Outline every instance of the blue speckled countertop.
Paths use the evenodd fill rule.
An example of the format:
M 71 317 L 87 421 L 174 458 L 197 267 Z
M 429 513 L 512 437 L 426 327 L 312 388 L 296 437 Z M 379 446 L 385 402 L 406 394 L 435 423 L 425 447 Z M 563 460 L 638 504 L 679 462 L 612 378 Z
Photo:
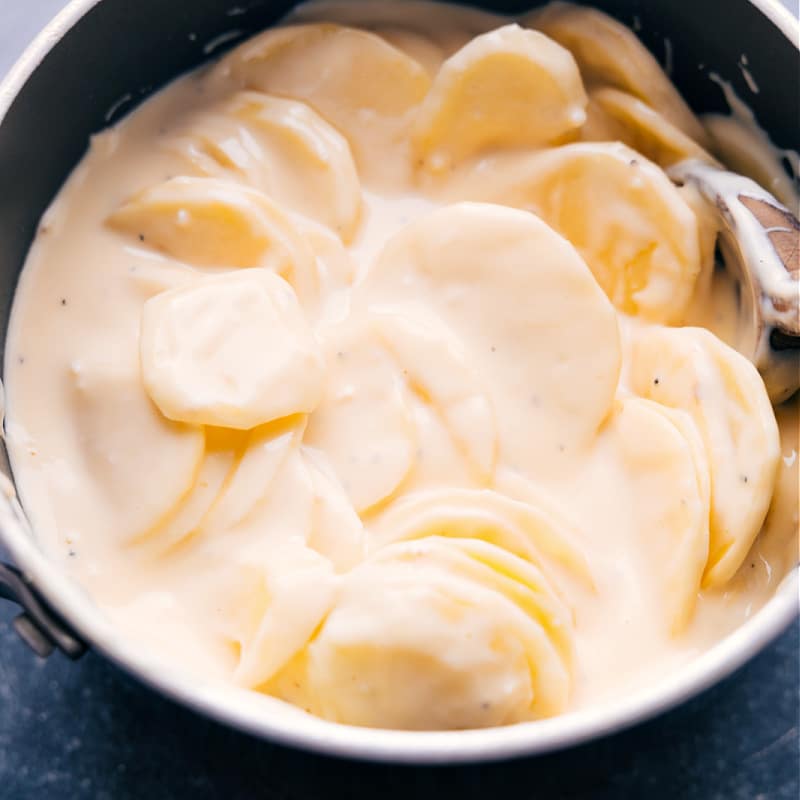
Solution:
M 206 720 L 152 693 L 92 652 L 75 664 L 55 654 L 48 662 L 37 658 L 20 642 L 10 625 L 16 608 L 0 600 L 0 800 L 169 800 L 173 798 L 266 798 L 270 800 L 438 799 L 515 796 L 539 799 L 668 798 L 672 800 L 794 800 L 800 795 L 800 624 L 796 623 L 776 643 L 727 681 L 671 713 L 619 735 L 551 756 L 472 768 L 413 768 L 358 764 L 304 754 L 255 740 Z M 0 75 L 4 74 L 30 39 L 63 4 L 65 0 L 0 0 Z M 796 13 L 797 0 L 785 0 Z

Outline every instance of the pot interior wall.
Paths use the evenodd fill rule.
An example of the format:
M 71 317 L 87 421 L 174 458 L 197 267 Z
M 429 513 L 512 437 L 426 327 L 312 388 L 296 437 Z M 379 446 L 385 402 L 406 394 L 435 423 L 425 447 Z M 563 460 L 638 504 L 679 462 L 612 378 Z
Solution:
M 228 46 L 274 22 L 294 4 L 289 0 L 142 0 L 105 0 L 96 5 L 52 48 L 16 98 L 0 126 L 0 340 L 3 349 L 8 315 L 17 278 L 41 215 L 86 148 L 89 136 L 125 115 L 145 97 L 182 72 L 195 67 L 207 58 L 204 44 L 233 29 L 240 33 Z M 711 71 L 730 81 L 741 96 L 748 99 L 758 119 L 779 146 L 797 148 L 800 143 L 800 95 L 797 90 L 800 56 L 798 49 L 747 0 L 691 0 L 597 0 L 592 3 L 638 29 L 639 35 L 660 61 L 672 60 L 674 81 L 696 111 L 727 110 L 719 87 L 707 77 Z M 498 1 L 472 3 L 488 9 L 513 13 L 524 11 L 537 2 Z M 743 53 L 748 56 L 748 68 L 761 91 L 753 96 L 738 65 Z

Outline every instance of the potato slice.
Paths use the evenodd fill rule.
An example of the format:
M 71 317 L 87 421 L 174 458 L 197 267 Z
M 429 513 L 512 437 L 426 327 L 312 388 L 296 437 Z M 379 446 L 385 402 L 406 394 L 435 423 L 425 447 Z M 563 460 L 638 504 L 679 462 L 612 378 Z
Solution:
M 382 25 L 374 27 L 373 31 L 392 46 L 405 53 L 419 63 L 426 71 L 432 80 L 435 77 L 447 56 L 446 52 L 443 47 L 424 34 L 403 27 L 390 25 Z
M 576 531 L 564 517 L 554 513 L 551 507 L 541 508 L 517 501 L 491 490 L 448 489 L 412 493 L 392 504 L 371 528 L 370 549 L 374 551 L 391 542 L 434 536 L 481 539 L 540 566 L 557 564 L 592 589 L 594 584 L 589 564 L 577 541 Z
M 304 446 L 303 451 L 314 493 L 311 531 L 308 541 L 308 545 L 329 559 L 338 571 L 346 571 L 353 568 L 363 560 L 366 548 L 365 528 L 324 454 Z
M 311 255 L 286 215 L 260 192 L 231 182 L 210 178 L 176 177 L 145 190 L 118 209 L 107 219 L 110 226 L 168 254 L 176 259 L 197 266 L 266 267 L 282 275 L 291 275 L 310 271 Z
M 346 241 L 350 241 L 357 230 L 361 208 L 361 189 L 354 162 L 346 139 L 307 104 L 294 100 L 243 90 L 211 111 L 192 116 L 183 132 L 167 143 L 168 149 L 176 151 L 201 174 L 208 177 L 240 181 L 263 192 L 281 205 L 329 227 Z
M 521 23 L 543 32 L 569 50 L 577 61 L 584 79 L 591 87 L 608 86 L 620 89 L 634 95 L 645 102 L 692 139 L 704 146 L 706 137 L 702 126 L 653 56 L 629 28 L 599 10 L 564 2 L 552 2 L 524 17 Z
M 354 303 L 373 307 L 425 303 L 464 344 L 490 395 L 498 428 L 501 460 L 520 469 L 549 469 L 564 450 L 586 446 L 611 408 L 618 378 L 621 357 L 616 314 L 586 266 L 571 245 L 534 215 L 500 206 L 465 203 L 438 210 L 406 227 L 391 239 L 356 292 Z
M 376 35 L 365 31 L 325 23 L 282 27 L 271 29 L 238 47 L 217 66 L 217 73 L 221 79 L 232 79 L 236 85 L 307 102 L 348 139 L 360 171 L 368 175 L 384 170 L 388 154 L 396 150 L 404 138 L 409 114 L 424 98 L 430 85 L 430 78 L 420 64 Z
M 267 493 L 277 473 L 283 465 L 290 451 L 298 447 L 308 418 L 304 415 L 294 415 L 260 426 L 249 432 L 228 477 L 215 502 L 203 519 L 201 529 L 211 534 L 223 533 L 245 519 L 248 514 Z
M 137 551 L 146 557 L 159 558 L 188 541 L 200 531 L 201 523 L 217 500 L 236 463 L 237 452 L 241 447 L 246 433 L 219 428 L 207 427 L 205 431 L 205 452 L 192 489 L 182 502 L 168 515 L 167 519 L 150 532 L 147 537 L 136 541 Z
M 440 172 L 465 159 L 491 150 L 548 144 L 583 124 L 587 99 L 577 66 L 569 52 L 542 34 L 509 25 L 476 38 L 444 63 L 416 117 L 412 133 L 416 155 L 430 171 Z
M 241 92 L 234 96 L 224 109 L 225 113 L 246 124 L 263 149 L 267 163 L 266 183 L 258 187 L 278 201 L 330 228 L 347 243 L 356 233 L 361 211 L 361 192 L 359 179 L 348 142 L 337 130 L 305 103 L 255 92 Z
M 338 601 L 307 650 L 305 681 L 318 713 L 335 721 L 369 726 L 408 729 L 457 729 L 498 725 L 551 715 L 564 709 L 569 695 L 572 627 L 569 613 L 534 567 L 486 543 L 432 538 L 389 546 L 348 575 L 344 581 Z
M 240 429 L 249 429 L 288 415 L 312 411 L 321 399 L 324 367 L 317 342 L 303 316 L 291 287 L 282 278 L 265 269 L 254 269 L 211 277 L 159 294 L 146 302 L 142 313 L 140 347 L 142 375 L 146 390 L 165 416 L 172 420 Z
M 532 211 L 567 238 L 583 256 L 600 285 L 618 309 L 654 322 L 679 323 L 686 313 L 702 263 L 697 218 L 676 187 L 658 167 L 620 143 L 577 143 L 534 154 L 486 159 L 450 191 L 454 197 L 498 202 Z
M 451 55 L 476 36 L 499 27 L 507 23 L 508 17 L 468 6 L 460 6 L 456 15 L 446 3 L 436 7 L 426 0 L 405 0 L 401 3 L 366 3 L 361 0 L 317 0 L 313 3 L 305 3 L 295 7 L 286 19 L 293 23 L 332 22 L 370 30 L 384 36 L 387 29 L 416 35 L 434 44 L 444 52 L 444 57 Z M 403 50 L 399 44 L 391 43 Z
M 493 410 L 489 398 L 483 390 L 461 342 L 448 327 L 435 317 L 419 309 L 371 310 L 377 333 L 397 359 L 411 388 L 437 409 L 455 443 L 479 478 L 484 483 L 491 479 L 496 461 L 497 437 Z
M 660 586 L 660 600 L 663 607 L 666 625 L 672 635 L 679 635 L 691 619 L 708 557 L 709 545 L 710 484 L 708 463 L 700 433 L 687 413 L 670 409 L 648 400 L 629 398 L 624 401 L 613 423 L 621 459 L 629 477 L 631 503 L 647 568 Z
M 70 374 L 73 393 L 73 408 L 75 429 L 89 478 L 97 490 L 98 500 L 113 522 L 107 533 L 126 545 L 145 536 L 166 519 L 170 513 L 191 491 L 203 458 L 205 436 L 201 427 L 170 422 L 163 417 L 142 388 L 137 370 L 127 369 L 118 362 L 84 362 L 80 360 L 72 363 Z
M 217 595 L 223 607 L 215 617 L 227 621 L 221 633 L 238 649 L 239 657 L 232 678 L 240 686 L 255 689 L 264 684 L 305 646 L 328 612 L 335 599 L 336 577 L 329 561 L 299 542 L 286 542 L 270 549 L 261 559 L 241 556 L 226 568 Z
M 762 380 L 754 366 L 746 359 L 706 330 L 697 328 L 669 329 L 654 328 L 641 332 L 634 341 L 630 377 L 633 389 L 638 394 L 669 407 L 684 410 L 692 416 L 702 436 L 710 469 L 711 485 L 710 548 L 702 585 L 711 587 L 724 585 L 736 572 L 762 525 L 772 497 L 780 454 L 777 424 Z
M 647 104 L 633 95 L 611 88 L 601 88 L 590 93 L 587 123 L 581 131 L 581 138 L 586 141 L 621 141 L 664 169 L 686 159 L 697 159 L 710 163 L 717 163 L 713 157 L 692 139 Z
M 330 332 L 325 343 L 328 367 L 327 383 L 322 401 L 311 417 L 303 441 L 324 453 L 358 513 L 367 511 L 396 492 L 413 465 L 416 446 L 414 427 L 406 398 L 406 389 L 399 369 L 383 345 L 373 336 L 369 326 L 345 324 Z

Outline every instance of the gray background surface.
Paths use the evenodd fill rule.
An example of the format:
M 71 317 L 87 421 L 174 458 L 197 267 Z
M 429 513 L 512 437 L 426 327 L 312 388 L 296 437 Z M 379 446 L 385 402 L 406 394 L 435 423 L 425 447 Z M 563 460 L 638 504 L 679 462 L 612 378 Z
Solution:
M 422 769 L 358 764 L 307 755 L 249 738 L 199 717 L 149 691 L 91 652 L 77 664 L 56 655 L 46 662 L 36 658 L 19 641 L 10 626 L 16 609 L 0 600 L 0 799 L 106 800 L 196 798 L 295 800 L 378 798 L 384 800 L 435 797 L 445 800 L 514 795 L 521 798 L 655 798 L 713 800 L 796 800 L 800 783 L 798 728 L 800 672 L 797 623 L 769 649 L 727 681 L 670 714 L 617 736 L 551 756 L 477 768 Z M 37 31 L 64 5 L 64 0 L 0 0 L 0 75 L 4 74 Z M 785 0 L 785 4 L 797 14 L 798 0 Z

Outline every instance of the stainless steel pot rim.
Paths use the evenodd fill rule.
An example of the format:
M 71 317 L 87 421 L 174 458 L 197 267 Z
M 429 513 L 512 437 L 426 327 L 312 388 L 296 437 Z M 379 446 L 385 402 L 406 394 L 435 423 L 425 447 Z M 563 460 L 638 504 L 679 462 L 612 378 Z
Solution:
M 163 665 L 125 639 L 98 610 L 87 595 L 36 547 L 24 518 L 15 506 L 13 491 L 0 502 L 0 538 L 35 589 L 92 647 L 141 681 L 198 712 L 239 729 L 287 745 L 350 758 L 409 763 L 450 763 L 486 761 L 538 754 L 573 746 L 600 736 L 609 735 L 668 710 L 728 676 L 785 630 L 798 613 L 800 571 L 796 568 L 784 579 L 773 598 L 746 623 L 673 675 L 648 688 L 612 702 L 551 719 L 499 728 L 462 731 L 430 732 L 379 730 L 340 725 L 319 719 L 276 700 L 253 692 L 200 682 L 185 673 Z M 100 0 L 72 0 L 35 39 L 0 85 L 0 124 L 23 85 L 55 44 Z M 749 0 L 796 45 L 800 39 L 799 22 L 776 0 Z

